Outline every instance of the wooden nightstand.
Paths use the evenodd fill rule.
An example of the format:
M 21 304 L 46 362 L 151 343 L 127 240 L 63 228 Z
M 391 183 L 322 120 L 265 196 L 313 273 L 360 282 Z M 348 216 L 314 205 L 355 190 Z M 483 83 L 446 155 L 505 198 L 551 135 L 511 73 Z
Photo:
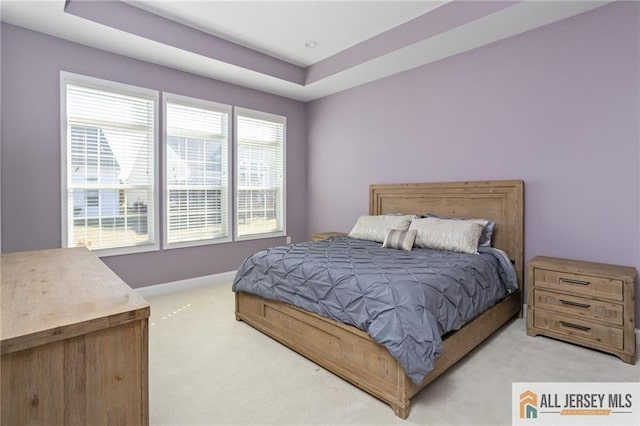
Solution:
M 614 354 L 630 365 L 636 363 L 636 350 L 634 320 L 634 283 L 636 275 L 636 268 L 539 256 L 528 262 L 527 323 L 527 332 L 528 336 L 544 335 Z
M 312 236 L 312 241 L 316 242 L 330 237 L 337 236 L 343 236 L 347 235 L 346 233 L 338 232 L 322 232 L 320 233 L 313 233 Z

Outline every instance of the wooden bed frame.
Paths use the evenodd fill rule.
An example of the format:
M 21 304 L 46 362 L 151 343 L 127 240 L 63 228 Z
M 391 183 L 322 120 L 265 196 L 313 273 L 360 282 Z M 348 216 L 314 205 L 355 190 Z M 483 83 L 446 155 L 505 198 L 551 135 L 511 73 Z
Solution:
M 420 214 L 431 213 L 453 217 L 484 218 L 496 220 L 492 245 L 505 251 L 512 260 L 518 277 L 519 289 L 457 331 L 445 334 L 443 352 L 435 361 L 435 366 L 420 385 L 413 383 L 405 374 L 397 362 L 384 347 L 373 341 L 366 332 L 290 305 L 242 292 L 236 292 L 236 319 L 243 321 L 388 404 L 398 416 L 404 419 L 409 415 L 409 399 L 445 371 L 514 316 L 521 316 L 524 262 L 523 255 L 523 204 L 524 182 L 519 180 L 502 181 L 408 184 L 383 184 L 370 186 L 370 215 L 390 213 Z

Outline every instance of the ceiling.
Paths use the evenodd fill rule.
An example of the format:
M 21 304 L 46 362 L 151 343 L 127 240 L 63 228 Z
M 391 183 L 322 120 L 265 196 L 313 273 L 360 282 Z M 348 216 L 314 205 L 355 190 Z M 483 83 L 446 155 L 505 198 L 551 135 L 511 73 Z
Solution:
M 114 53 L 303 101 L 309 101 L 470 50 L 601 6 L 611 1 L 540 1 L 536 0 L 464 1 L 193 1 L 186 0 L 160 1 L 117 1 L 51 0 L 47 1 L 1 0 L 0 16 L 2 21 Z M 318 44 L 314 48 L 305 47 L 309 40 Z
M 207 1 L 152 1 L 124 0 L 129 4 L 205 32 L 262 52 L 299 66 L 306 67 L 417 17 L 445 3 L 445 1 L 282 1 L 278 2 L 264 1 L 259 2 L 237 1 L 233 2 Z M 306 48 L 305 43 L 311 39 L 319 44 L 314 48 Z

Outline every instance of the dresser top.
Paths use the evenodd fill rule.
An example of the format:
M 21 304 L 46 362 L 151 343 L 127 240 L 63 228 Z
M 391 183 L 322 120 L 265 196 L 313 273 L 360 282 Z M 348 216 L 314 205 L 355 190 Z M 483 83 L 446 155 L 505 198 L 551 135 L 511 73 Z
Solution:
M 603 276 L 607 277 L 609 276 L 624 280 L 634 282 L 636 275 L 636 269 L 632 267 L 592 262 L 558 258 L 541 256 L 537 256 L 528 262 L 528 266 L 565 272 L 576 273 L 580 273 L 588 275 Z
M 2 254 L 1 259 L 1 314 L 0 335 L 3 354 L 27 348 L 144 318 L 149 318 L 149 303 L 134 291 L 90 251 L 85 248 L 69 248 Z

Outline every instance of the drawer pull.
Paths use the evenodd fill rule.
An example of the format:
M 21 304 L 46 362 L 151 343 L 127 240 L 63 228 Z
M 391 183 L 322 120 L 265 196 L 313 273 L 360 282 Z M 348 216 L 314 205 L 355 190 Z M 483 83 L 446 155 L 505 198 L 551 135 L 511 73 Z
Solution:
M 560 278 L 560 282 L 571 284 L 581 285 L 583 286 L 587 286 L 591 284 L 591 282 L 587 281 L 576 280 L 572 279 L 564 278 Z
M 592 327 L 588 327 L 580 325 L 570 323 L 563 321 L 559 321 L 561 325 L 565 326 L 566 327 L 577 329 L 583 331 L 590 331 Z
M 580 303 L 566 300 L 561 299 L 559 300 L 562 304 L 587 309 L 589 309 L 591 305 L 587 304 Z

